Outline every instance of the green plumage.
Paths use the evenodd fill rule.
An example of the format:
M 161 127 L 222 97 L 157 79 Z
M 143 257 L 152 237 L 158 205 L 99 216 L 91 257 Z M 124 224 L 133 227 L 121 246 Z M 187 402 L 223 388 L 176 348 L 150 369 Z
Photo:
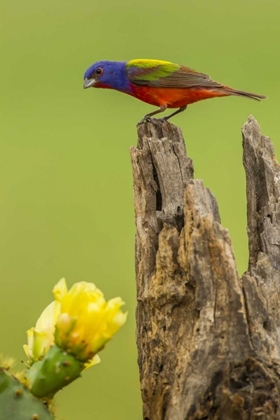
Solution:
M 177 88 L 189 88 L 193 87 L 218 88 L 223 87 L 223 85 L 210 79 L 206 74 L 198 72 L 190 68 L 169 62 L 158 60 L 137 59 L 126 62 L 127 77 L 131 82 L 137 85 L 142 85 L 154 87 Z
M 176 64 L 170 62 L 158 60 L 138 59 L 129 61 L 126 65 L 129 76 L 134 79 L 133 81 L 137 82 L 137 80 L 155 81 L 169 76 L 175 72 L 180 69 L 180 66 Z

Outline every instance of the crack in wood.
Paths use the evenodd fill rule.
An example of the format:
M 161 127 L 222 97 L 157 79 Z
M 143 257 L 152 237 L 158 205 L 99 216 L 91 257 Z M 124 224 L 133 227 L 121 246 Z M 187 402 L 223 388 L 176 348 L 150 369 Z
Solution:
M 280 200 L 280 167 L 274 155 L 272 142 L 262 134 L 256 120 L 251 116 L 242 129 L 246 182 L 249 252 L 249 270 L 240 278 L 237 272 L 233 251 L 228 231 L 221 226 L 218 206 L 214 196 L 199 180 L 193 180 L 193 163 L 187 156 L 181 130 L 168 122 L 153 120 L 138 125 L 138 146 L 131 148 L 131 159 L 133 172 L 136 242 L 137 308 L 136 312 L 138 357 L 143 405 L 143 420 L 280 420 Z

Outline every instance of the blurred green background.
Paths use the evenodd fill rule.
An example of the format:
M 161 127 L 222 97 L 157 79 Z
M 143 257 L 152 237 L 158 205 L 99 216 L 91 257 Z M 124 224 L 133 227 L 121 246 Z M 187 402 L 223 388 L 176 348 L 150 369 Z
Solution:
M 279 50 L 280 28 L 280 0 L 177 0 L 107 1 L 71 0 L 67 2 L 52 0 L 45 2 L 32 0 L 10 2 L 6 0 L 1 12 L 1 79 L 0 194 L 0 278 L 1 290 L 0 323 L 1 351 L 20 360 L 24 359 L 22 345 L 25 341 L 25 331 L 34 324 L 41 311 L 52 299 L 51 288 L 64 275 L 69 285 L 77 281 L 93 281 L 103 290 L 107 298 L 122 296 L 130 315 L 126 325 L 101 354 L 102 363 L 86 372 L 82 380 L 78 380 L 58 395 L 56 399 L 58 418 L 62 420 L 91 419 L 105 420 L 142 419 L 135 340 L 134 219 L 132 186 L 129 147 L 136 144 L 136 122 L 155 108 L 127 96 L 110 90 L 83 90 L 83 73 L 90 64 L 100 59 L 125 60 L 136 58 L 158 58 L 184 64 L 211 75 L 213 79 L 237 88 L 268 95 L 270 100 L 260 103 L 240 98 L 225 98 L 202 102 L 189 107 L 187 111 L 171 120 L 183 129 L 189 156 L 193 158 L 196 177 L 202 178 L 218 199 L 223 224 L 230 232 L 240 273 L 246 269 L 247 256 L 245 182 L 242 164 L 241 127 L 250 113 L 256 117 L 264 133 L 271 137 L 280 156 L 280 124 L 278 99 L 280 95 L 280 55 Z

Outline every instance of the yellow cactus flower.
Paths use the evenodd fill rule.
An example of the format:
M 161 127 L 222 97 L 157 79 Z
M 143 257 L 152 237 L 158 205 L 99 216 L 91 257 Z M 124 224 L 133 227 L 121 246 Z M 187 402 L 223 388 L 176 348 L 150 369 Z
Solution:
M 121 308 L 124 303 L 119 297 L 106 301 L 103 294 L 93 283 L 81 282 L 76 283 L 68 290 L 65 279 L 61 279 L 54 288 L 53 292 L 55 300 L 43 311 L 37 322 L 36 326 L 27 331 L 28 344 L 23 347 L 29 359 L 28 370 L 23 374 L 22 381 L 36 397 L 52 397 L 58 391 L 79 377 L 84 370 L 100 362 L 98 353 L 126 321 L 127 314 L 122 312 Z
M 53 291 L 56 301 L 60 303 L 60 313 L 56 322 L 55 339 L 55 343 L 60 347 L 70 353 L 75 355 L 80 361 L 87 361 L 93 358 L 104 346 L 126 321 L 127 314 L 120 311 L 124 303 L 120 298 L 115 298 L 106 302 L 103 294 L 93 283 L 83 282 L 75 283 L 69 291 L 68 291 L 65 279 L 63 279 L 58 282 Z
M 65 279 L 61 279 L 56 285 L 53 290 L 55 299 L 42 313 L 35 326 L 27 331 L 28 344 L 23 347 L 31 363 L 42 360 L 51 347 L 55 344 L 64 351 L 75 356 L 76 358 L 84 363 L 84 368 L 87 368 L 99 362 L 100 360 L 97 354 L 126 321 L 127 314 L 122 312 L 121 308 L 124 303 L 121 298 L 117 297 L 106 302 L 103 294 L 93 283 L 83 282 L 75 283 L 69 291 Z
M 48 305 L 42 313 L 37 321 L 36 326 L 28 330 L 27 333 L 28 344 L 23 346 L 26 354 L 32 362 L 42 359 L 49 349 L 54 343 L 54 337 L 55 327 L 58 317 L 60 313 L 60 302 L 54 301 Z

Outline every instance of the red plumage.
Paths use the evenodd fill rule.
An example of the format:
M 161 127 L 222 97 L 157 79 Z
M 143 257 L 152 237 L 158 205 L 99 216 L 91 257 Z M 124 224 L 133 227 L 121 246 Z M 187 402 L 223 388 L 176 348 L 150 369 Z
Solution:
M 101 61 L 94 64 L 86 71 L 84 87 L 86 88 L 90 87 L 114 89 L 130 95 L 149 104 L 160 107 L 159 109 L 146 115 L 144 119 L 164 111 L 168 108 L 180 108 L 164 119 L 168 119 L 172 116 L 185 110 L 188 105 L 203 100 L 216 97 L 231 96 L 242 96 L 257 100 L 265 99 L 265 96 L 244 91 L 236 90 L 213 80 L 207 75 L 184 66 L 160 60 L 148 60 L 139 59 L 126 62 L 117 62 Z

